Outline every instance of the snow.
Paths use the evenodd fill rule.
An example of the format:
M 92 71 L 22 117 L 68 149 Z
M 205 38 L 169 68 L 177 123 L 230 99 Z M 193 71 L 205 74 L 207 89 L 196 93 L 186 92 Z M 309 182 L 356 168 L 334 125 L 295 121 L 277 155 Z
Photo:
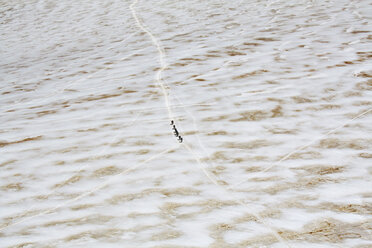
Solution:
M 0 223 L 1 247 L 27 246 L 32 247 L 356 247 L 372 245 L 370 223 L 371 187 L 371 81 L 371 21 L 372 5 L 367 1 L 320 1 L 316 0 L 236 1 L 211 0 L 203 1 L 86 0 L 76 1 L 21 0 L 1 2 L 0 75 Z M 172 132 L 171 119 L 185 142 L 179 143 Z

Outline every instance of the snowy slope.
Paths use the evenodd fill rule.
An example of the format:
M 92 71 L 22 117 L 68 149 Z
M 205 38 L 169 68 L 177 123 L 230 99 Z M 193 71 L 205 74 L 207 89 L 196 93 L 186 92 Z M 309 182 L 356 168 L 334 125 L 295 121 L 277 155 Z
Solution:
M 79 1 L 18 0 L 0 2 L 0 80 L 0 247 L 368 247 L 372 245 L 371 210 L 372 139 L 371 30 L 372 4 L 366 0 L 323 0 L 229 1 L 215 0 L 155 1 L 83 0 Z M 172 119 L 185 142 L 179 143 L 171 132 Z

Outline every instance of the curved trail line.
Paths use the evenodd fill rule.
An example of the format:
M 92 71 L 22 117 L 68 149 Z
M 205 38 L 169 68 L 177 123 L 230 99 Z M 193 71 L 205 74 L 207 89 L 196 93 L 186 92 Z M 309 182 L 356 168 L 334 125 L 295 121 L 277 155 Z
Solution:
M 158 51 L 159 55 L 159 60 L 161 67 L 157 72 L 155 76 L 155 80 L 160 86 L 162 90 L 165 100 L 166 108 L 167 106 L 169 120 L 173 120 L 173 115 L 172 111 L 170 107 L 170 103 L 167 90 L 166 90 L 164 82 L 162 78 L 162 73 L 167 67 L 167 65 L 165 59 L 165 52 L 163 48 L 158 40 L 144 25 L 139 19 L 135 10 L 134 7 L 138 2 L 138 0 L 136 0 L 130 5 L 130 9 L 135 20 L 140 29 L 142 30 L 149 35 L 152 41 L 152 42 L 156 47 Z
M 46 215 L 47 214 L 52 213 L 61 208 L 79 200 L 85 197 L 90 195 L 95 192 L 105 187 L 111 183 L 114 179 L 118 179 L 141 166 L 155 159 L 160 157 L 165 154 L 175 150 L 179 148 L 180 144 L 178 144 L 161 152 L 156 154 L 140 163 L 132 166 L 113 176 L 112 176 L 106 180 L 90 190 L 83 193 L 54 207 L 43 211 L 42 212 L 23 219 L 19 221 L 11 223 L 7 225 L 0 227 L 0 231 L 2 231 L 7 228 L 13 226 L 17 225 L 40 216 Z

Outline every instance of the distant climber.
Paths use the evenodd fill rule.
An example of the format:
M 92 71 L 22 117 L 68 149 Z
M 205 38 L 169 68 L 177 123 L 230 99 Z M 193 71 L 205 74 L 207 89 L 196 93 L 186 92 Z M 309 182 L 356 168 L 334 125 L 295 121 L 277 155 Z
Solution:
M 182 143 L 183 141 L 183 139 L 180 135 L 175 125 L 174 120 L 172 120 L 171 119 L 170 124 L 172 127 L 173 133 L 175 136 L 176 137 L 177 137 L 179 142 Z

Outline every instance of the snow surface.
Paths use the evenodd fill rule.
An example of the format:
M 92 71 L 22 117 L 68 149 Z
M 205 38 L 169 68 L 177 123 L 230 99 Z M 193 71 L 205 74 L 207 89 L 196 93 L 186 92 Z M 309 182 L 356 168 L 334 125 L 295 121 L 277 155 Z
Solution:
M 371 31 L 372 3 L 366 0 L 289 0 L 263 1 L 255 0 L 155 1 L 83 0 L 79 1 L 19 0 L 0 2 L 0 80 L 0 247 L 320 247 L 372 247 L 372 195 L 371 106 L 372 94 Z M 172 132 L 172 119 L 185 142 L 179 143 Z

